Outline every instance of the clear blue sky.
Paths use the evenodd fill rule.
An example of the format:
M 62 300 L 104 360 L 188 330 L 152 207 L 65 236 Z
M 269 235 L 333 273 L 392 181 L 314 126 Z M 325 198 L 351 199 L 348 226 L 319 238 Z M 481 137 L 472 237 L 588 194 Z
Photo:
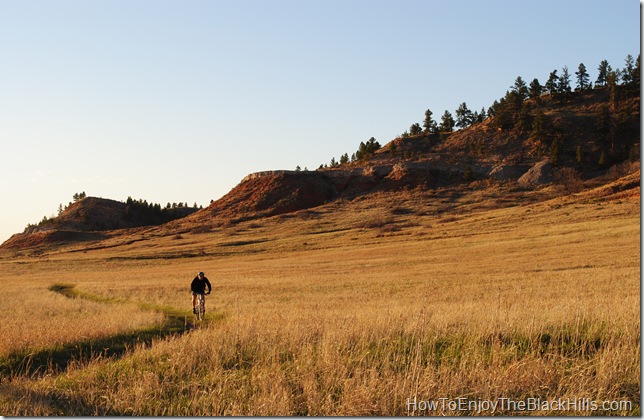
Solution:
M 613 68 L 623 68 L 626 56 L 640 54 L 640 2 L 635 0 L 560 0 L 536 1 L 506 0 L 323 0 L 0 0 L 0 182 L 2 202 L 0 242 L 47 216 L 55 215 L 59 204 L 67 205 L 75 192 L 123 201 L 129 196 L 157 203 L 184 202 L 206 205 L 225 194 L 249 173 L 274 169 L 315 168 L 345 153 L 355 153 L 360 142 L 373 136 L 383 145 L 423 119 L 425 109 L 431 109 L 436 119 L 465 101 L 471 110 L 486 109 L 509 89 L 518 75 L 528 82 L 537 77 L 543 85 L 551 71 L 567 65 L 573 77 L 579 63 L 585 63 L 594 82 L 600 60 L 607 59 Z

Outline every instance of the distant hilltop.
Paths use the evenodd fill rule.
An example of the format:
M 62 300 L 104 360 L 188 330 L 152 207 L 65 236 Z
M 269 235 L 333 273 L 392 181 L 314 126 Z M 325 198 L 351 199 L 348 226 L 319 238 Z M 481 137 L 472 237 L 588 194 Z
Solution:
M 179 206 L 162 208 L 157 204 L 150 204 L 143 200 L 134 200 L 130 198 L 125 202 L 116 201 L 111 199 L 92 197 L 87 197 L 84 193 L 74 194 L 74 202 L 65 207 L 60 206 L 58 216 L 50 218 L 44 217 L 40 223 L 28 225 L 23 233 L 12 235 L 1 247 L 12 248 L 24 246 L 34 246 L 49 243 L 102 239 L 106 236 L 105 232 L 147 226 L 159 225 L 176 219 L 185 217 L 199 210 L 195 207 Z

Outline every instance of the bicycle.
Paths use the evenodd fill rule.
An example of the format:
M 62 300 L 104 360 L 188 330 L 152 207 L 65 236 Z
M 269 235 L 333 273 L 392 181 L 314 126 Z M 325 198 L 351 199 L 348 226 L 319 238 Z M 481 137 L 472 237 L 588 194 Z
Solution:
M 196 312 L 195 316 L 198 321 L 203 321 L 205 316 L 205 294 L 198 294 L 197 297 L 196 308 Z

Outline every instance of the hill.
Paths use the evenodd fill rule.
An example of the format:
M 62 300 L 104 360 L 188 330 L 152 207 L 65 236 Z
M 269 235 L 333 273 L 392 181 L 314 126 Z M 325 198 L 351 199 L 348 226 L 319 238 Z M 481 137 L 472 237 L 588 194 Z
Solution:
M 149 205 L 145 202 L 130 200 L 126 203 L 90 197 L 74 203 L 57 217 L 28 228 L 24 233 L 15 235 L 1 245 L 0 249 L 13 250 L 57 243 L 100 240 L 127 229 L 163 225 L 157 230 L 164 234 L 175 234 L 189 231 L 206 232 L 219 226 L 310 209 L 326 203 L 354 199 L 379 193 L 412 190 L 426 191 L 441 188 L 457 188 L 464 194 L 479 189 L 482 181 L 488 186 L 501 183 L 527 191 L 553 183 L 559 184 L 558 194 L 565 194 L 616 180 L 618 169 L 639 158 L 640 126 L 639 98 L 624 87 L 618 86 L 612 91 L 598 88 L 581 92 L 541 96 L 526 100 L 509 115 L 507 109 L 499 108 L 495 115 L 455 132 L 424 132 L 413 135 L 405 134 L 357 160 L 312 171 L 268 171 L 248 175 L 226 195 L 201 210 L 185 208 L 163 209 Z
M 186 219 L 169 224 L 168 229 L 205 231 L 219 225 L 304 210 L 337 200 L 352 200 L 358 197 L 385 191 L 426 190 L 451 187 L 461 189 L 463 193 L 478 189 L 481 183 L 507 183 L 528 190 L 556 182 L 560 187 L 558 194 L 564 194 L 604 183 L 609 183 L 628 172 L 620 168 L 639 158 L 639 98 L 623 94 L 621 102 L 612 104 L 608 90 L 597 89 L 564 95 L 548 95 L 525 101 L 525 108 L 529 110 L 524 118 L 532 125 L 538 114 L 540 119 L 539 129 L 524 129 L 520 123 L 507 128 L 498 123 L 498 117 L 491 117 L 482 122 L 452 133 L 426 133 L 398 137 L 364 159 L 311 171 L 267 171 L 248 175 L 224 197 Z M 609 129 L 605 132 L 598 128 L 602 117 L 608 108 Z
M 49 219 L 45 218 L 38 225 L 29 225 L 23 233 L 15 234 L 2 244 L 0 248 L 11 249 L 18 249 L 34 247 L 49 244 L 99 240 L 116 234 L 120 231 L 139 227 L 159 225 L 194 213 L 198 209 L 187 207 L 169 208 L 163 209 L 158 205 L 149 204 L 145 201 L 128 199 L 126 203 L 109 199 L 93 197 L 85 197 L 79 199 L 61 211 L 57 217 Z

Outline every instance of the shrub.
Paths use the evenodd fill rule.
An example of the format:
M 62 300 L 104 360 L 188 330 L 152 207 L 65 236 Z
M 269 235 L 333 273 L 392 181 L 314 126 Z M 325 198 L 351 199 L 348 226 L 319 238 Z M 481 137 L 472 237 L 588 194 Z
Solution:
M 569 167 L 563 167 L 555 170 L 554 174 L 556 182 L 563 187 L 564 190 L 569 193 L 575 193 L 581 191 L 583 188 L 583 184 L 580 173 L 573 168 Z

